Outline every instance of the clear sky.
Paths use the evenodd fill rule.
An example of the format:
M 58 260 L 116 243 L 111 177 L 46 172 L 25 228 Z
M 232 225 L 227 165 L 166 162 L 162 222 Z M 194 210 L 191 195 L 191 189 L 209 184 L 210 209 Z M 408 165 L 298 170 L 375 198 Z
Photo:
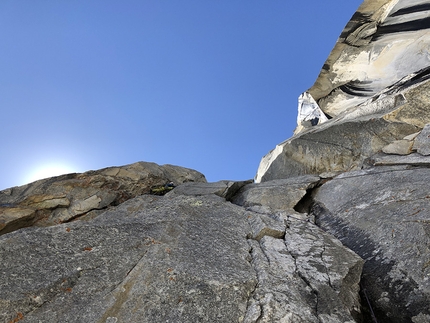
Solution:
M 29 181 L 63 172 L 80 172 L 143 161 L 177 165 L 195 169 L 205 174 L 208 181 L 250 179 L 254 177 L 261 158 L 278 144 L 291 136 L 296 124 L 297 97 L 312 85 L 343 28 L 362 1 L 356 0 L 320 0 L 298 1 L 274 0 L 73 0 L 0 0 L 0 136 L 2 144 L 0 163 L 0 189 L 24 184 Z

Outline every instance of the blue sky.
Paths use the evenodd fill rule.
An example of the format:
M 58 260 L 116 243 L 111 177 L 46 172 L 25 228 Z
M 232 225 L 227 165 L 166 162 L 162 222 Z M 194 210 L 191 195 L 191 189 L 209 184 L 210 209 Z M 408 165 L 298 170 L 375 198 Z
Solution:
M 261 158 L 278 144 L 291 136 L 296 124 L 297 97 L 312 85 L 344 26 L 362 2 L 357 0 L 268 1 L 244 0 L 183 0 L 121 1 L 105 0 L 75 1 L 57 0 L 31 1 L 1 0 L 0 6 L 0 96 L 2 148 L 0 162 L 0 190 L 59 172 L 78 172 L 143 161 L 177 165 L 195 169 L 203 173 L 209 181 L 250 179 L 254 177 Z

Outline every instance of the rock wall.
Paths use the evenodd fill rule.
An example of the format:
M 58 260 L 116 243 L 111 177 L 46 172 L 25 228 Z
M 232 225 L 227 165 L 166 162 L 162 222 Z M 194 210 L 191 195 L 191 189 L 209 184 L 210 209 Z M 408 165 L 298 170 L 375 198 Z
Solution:
M 299 98 L 298 124 L 293 137 L 278 145 L 262 159 L 255 180 L 262 184 L 303 175 L 318 175 L 326 181 L 322 186 L 309 190 L 302 207 L 325 231 L 333 234 L 365 260 L 362 279 L 362 300 L 367 300 L 366 319 L 376 322 L 430 322 L 430 287 L 429 212 L 430 208 L 427 189 L 430 146 L 430 83 L 429 79 L 430 63 L 430 27 L 429 2 L 419 0 L 409 1 L 403 0 L 383 1 L 364 1 L 345 28 L 313 86 Z
M 428 2 L 421 0 L 365 0 L 341 34 L 335 46 L 324 65 L 314 85 L 299 97 L 298 124 L 293 137 L 278 145 L 262 159 L 255 178 L 257 182 L 306 174 L 319 174 L 323 172 L 339 172 L 360 169 L 368 158 L 379 152 L 386 146 L 418 131 L 430 122 L 430 85 L 429 81 L 430 63 L 430 19 Z
M 426 0 L 365 0 L 351 19 L 341 34 L 335 46 L 323 67 L 315 83 L 308 91 L 317 102 L 321 109 L 330 117 L 336 117 L 350 107 L 355 107 L 388 88 L 411 80 L 420 81 L 427 79 L 429 75 L 430 58 L 429 54 L 430 32 L 430 18 L 428 12 L 430 5 Z
M 180 185 L 162 196 L 147 193 L 131 198 L 96 215 L 45 227 L 35 226 L 18 229 L 0 236 L 0 268 L 3 278 L 0 282 L 0 322 L 248 322 L 354 322 L 361 318 L 361 305 L 358 293 L 363 260 L 353 252 L 344 247 L 336 238 L 320 229 L 304 214 L 296 212 L 293 208 L 306 194 L 307 189 L 316 185 L 318 177 L 307 176 L 261 186 L 244 182 L 223 181 L 215 183 L 191 182 Z M 15 188 L 23 199 L 25 188 Z M 27 190 L 26 200 L 33 199 L 32 191 Z M 289 196 L 288 201 L 279 201 L 284 194 Z
M 353 250 L 365 260 L 362 280 L 379 322 L 410 322 L 411 317 L 417 321 L 420 316 L 425 317 L 424 322 L 430 322 L 430 218 L 429 214 L 430 204 L 429 185 L 430 169 L 426 167 L 411 168 L 406 165 L 381 166 L 359 171 L 345 173 L 336 177 L 316 190 L 311 212 L 316 218 L 316 222 L 320 227 L 336 236 L 346 246 Z
M 51 178 L 0 192 L 0 322 L 146 322 L 339 323 L 343 322 L 430 323 L 430 142 L 429 19 L 430 5 L 423 0 L 366 0 L 345 28 L 313 87 L 300 96 L 297 134 L 274 148 L 262 161 L 255 180 L 207 183 L 202 173 L 182 167 L 141 162 L 135 164 Z

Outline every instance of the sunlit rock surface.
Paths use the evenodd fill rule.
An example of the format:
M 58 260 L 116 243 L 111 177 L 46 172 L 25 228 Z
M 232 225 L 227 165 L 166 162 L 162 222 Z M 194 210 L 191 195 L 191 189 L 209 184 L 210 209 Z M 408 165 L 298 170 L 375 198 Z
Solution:
M 361 168 L 365 160 L 389 145 L 421 130 L 430 120 L 430 52 L 430 2 L 421 0 L 375 1 L 367 0 L 362 4 L 344 29 L 321 71 L 314 85 L 299 97 L 298 124 L 293 137 L 280 144 L 262 159 L 256 177 L 256 182 L 305 174 L 317 174 L 327 171 L 336 172 Z M 408 153 L 408 147 L 403 142 L 402 153 Z
M 304 215 L 293 210 L 305 194 L 306 190 L 320 180 L 313 175 L 258 187 L 248 182 L 221 181 L 216 183 L 190 182 L 178 186 L 163 196 L 153 195 L 148 191 L 112 206 L 89 218 L 79 217 L 70 222 L 42 227 L 24 227 L 0 236 L 0 271 L 3 275 L 0 281 L 0 322 L 149 322 L 226 322 L 261 322 L 334 323 L 355 322 L 361 318 L 361 304 L 358 291 L 363 260 L 340 243 L 338 239 L 320 229 Z M 78 185 L 85 185 L 81 180 L 73 186 L 79 195 Z M 155 175 L 160 169 L 151 163 L 151 168 Z M 290 195 L 287 202 L 281 200 L 284 193 Z M 264 198 L 258 198 L 259 189 Z M 108 174 L 118 174 L 109 169 Z M 229 197 L 238 204 L 230 203 Z
M 132 322 L 351 323 L 430 323 L 430 194 L 430 82 L 427 78 L 427 37 L 429 2 L 412 1 L 365 1 L 345 29 L 314 86 L 300 96 L 297 134 L 279 145 L 262 160 L 255 182 L 247 180 L 207 183 L 202 173 L 186 168 L 142 162 L 124 166 L 51 178 L 0 191 L 0 322 Z
M 76 219 L 89 219 L 127 200 L 140 195 L 151 193 L 151 189 L 162 187 L 168 183 L 178 185 L 187 182 L 206 182 L 204 175 L 192 169 L 171 165 L 159 165 L 148 162 L 138 162 L 133 164 L 116 167 L 111 167 L 95 171 L 90 171 L 79 174 L 69 174 L 40 180 L 29 184 L 0 191 L 0 235 L 28 226 L 49 226 L 72 221 Z
M 417 83 L 428 79 L 430 62 L 430 18 L 429 14 L 430 2 L 421 0 L 365 0 L 344 29 L 315 83 L 308 91 L 323 111 L 331 117 L 337 116 L 347 109 L 358 105 L 393 86 L 400 87 L 401 83 L 410 82 Z
M 430 323 L 430 251 L 429 247 L 430 199 L 427 186 L 430 181 L 430 18 L 430 2 L 417 0 L 386 1 L 364 1 L 345 28 L 324 66 L 314 85 L 299 97 L 298 123 L 294 136 L 279 144 L 262 159 L 255 179 L 258 185 L 309 175 L 320 175 L 321 181 L 307 189 L 307 193 L 295 210 L 303 212 L 325 231 L 334 235 L 365 260 L 361 284 L 361 304 L 365 307 L 364 322 Z

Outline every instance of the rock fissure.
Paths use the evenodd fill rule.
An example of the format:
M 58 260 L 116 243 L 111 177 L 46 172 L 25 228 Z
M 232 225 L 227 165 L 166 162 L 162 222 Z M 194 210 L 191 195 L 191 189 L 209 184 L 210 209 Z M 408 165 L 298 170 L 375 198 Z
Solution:
M 61 222 L 62 223 L 67 223 L 75 221 L 85 217 L 86 216 L 90 213 L 96 211 L 105 211 L 113 207 L 110 205 L 107 206 L 99 208 L 95 208 L 89 209 L 89 210 L 82 213 L 79 213 L 73 216 L 66 220 Z
M 328 284 L 330 287 L 330 288 L 334 289 L 334 286 L 332 285 L 331 278 L 329 273 L 329 269 L 328 265 L 324 259 L 324 255 L 326 252 L 326 246 L 327 245 L 323 244 L 322 249 L 320 256 L 321 261 L 325 268 L 326 276 Z
M 250 243 L 249 256 L 249 264 L 253 269 L 257 278 L 257 279 L 250 292 L 247 299 L 247 305 L 244 319 L 243 323 L 258 323 L 262 315 L 262 310 L 260 305 L 255 299 L 257 290 L 260 284 L 259 279 L 259 274 L 255 267 L 254 269 L 253 262 L 254 260 L 252 255 L 253 253 L 253 248 Z
M 321 179 L 306 189 L 306 192 L 304 196 L 294 205 L 293 209 L 298 212 L 301 213 L 310 214 L 310 209 L 312 205 L 313 201 L 313 195 L 318 188 L 325 183 L 331 180 L 330 178 L 324 178 L 326 179 Z M 292 219 L 295 216 L 291 216 Z

